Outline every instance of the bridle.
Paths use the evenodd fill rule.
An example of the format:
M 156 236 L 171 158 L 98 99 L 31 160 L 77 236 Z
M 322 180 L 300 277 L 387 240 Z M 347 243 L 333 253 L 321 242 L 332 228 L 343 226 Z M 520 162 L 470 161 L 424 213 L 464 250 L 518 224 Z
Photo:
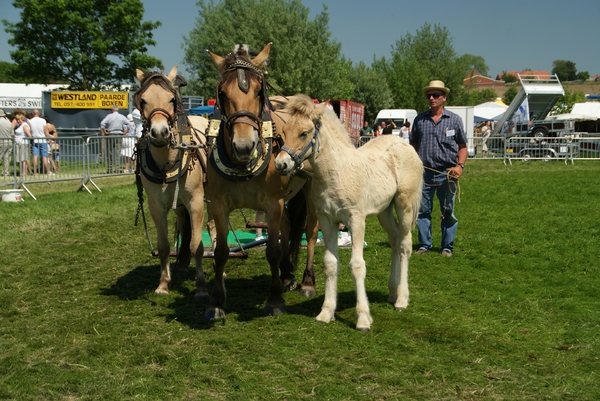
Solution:
M 303 168 L 302 167 L 302 163 L 314 152 L 316 147 L 316 151 L 318 154 L 319 142 L 319 131 L 321 127 L 321 122 L 319 119 L 314 125 L 315 127 L 312 138 L 309 142 L 302 150 L 297 153 L 292 149 L 282 144 L 281 146 L 281 150 L 287 152 L 288 154 L 294 162 L 294 173 Z M 310 154 L 307 152 L 311 151 Z
M 153 72 L 146 78 L 141 86 L 135 93 L 133 98 L 136 106 L 141 112 L 142 128 L 142 137 L 147 139 L 151 122 L 154 117 L 158 115 L 162 115 L 166 118 L 169 128 L 169 137 L 168 144 L 171 149 L 182 149 L 203 147 L 205 145 L 191 143 L 190 129 L 191 125 L 188 119 L 183 106 L 183 102 L 180 94 L 178 88 L 187 84 L 182 78 L 178 76 L 180 83 L 178 87 L 174 87 L 167 78 L 161 72 Z M 149 112 L 149 117 L 146 116 L 140 103 L 142 95 L 153 83 L 168 91 L 174 96 L 175 100 L 174 110 L 171 114 L 167 110 L 160 108 L 155 108 Z M 161 147 L 167 144 L 157 145 L 153 143 L 154 146 Z
M 210 150 L 210 157 L 211 163 L 220 175 L 232 181 L 248 180 L 256 176 L 266 169 L 272 152 L 274 133 L 274 123 L 271 118 L 271 111 L 273 107 L 268 98 L 267 89 L 266 71 L 258 67 L 236 54 L 230 53 L 227 58 L 233 57 L 233 61 L 221 74 L 221 80 L 217 81 L 216 90 L 217 94 L 214 112 L 207 131 L 207 144 Z M 241 91 L 247 94 L 250 88 L 248 76 L 249 71 L 260 80 L 261 88 L 259 95 L 260 109 L 258 115 L 246 110 L 238 110 L 227 116 L 222 109 L 225 99 L 224 93 L 220 91 L 221 86 L 230 79 L 229 73 L 237 72 L 237 83 Z M 224 143 L 226 135 L 224 131 L 232 133 L 234 124 L 248 124 L 258 131 L 260 144 L 258 148 L 258 153 L 254 159 L 245 165 L 241 165 L 232 159 L 225 150 Z M 231 150 L 234 139 L 233 135 L 229 135 L 228 139 Z

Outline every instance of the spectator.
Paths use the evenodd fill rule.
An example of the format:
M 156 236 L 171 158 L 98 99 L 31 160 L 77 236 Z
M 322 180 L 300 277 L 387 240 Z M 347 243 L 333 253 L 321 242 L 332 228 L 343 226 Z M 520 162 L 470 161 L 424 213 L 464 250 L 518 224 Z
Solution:
M 419 114 L 414 121 L 410 142 L 416 150 L 425 167 L 421 206 L 417 220 L 419 248 L 416 254 L 426 254 L 432 248 L 431 229 L 431 214 L 433 206 L 433 195 L 437 193 L 442 216 L 441 225 L 442 236 L 440 249 L 443 256 L 451 257 L 454 250 L 454 243 L 457 230 L 458 222 L 454 214 L 454 204 L 458 180 L 463 171 L 467 157 L 467 141 L 463 126 L 462 119 L 457 115 L 444 108 L 444 103 L 449 92 L 442 81 L 433 80 L 423 90 L 431 108 Z
M 381 128 L 379 124 L 375 124 L 374 129 L 374 137 L 378 137 L 381 136 Z
M 395 130 L 396 126 L 392 119 L 388 119 L 386 122 L 382 122 L 382 135 L 391 135 L 394 128 Z
M 12 151 L 12 147 L 13 127 L 7 116 L 4 111 L 5 110 L 0 109 L 0 161 L 2 161 L 3 169 L 2 175 L 7 177 L 10 173 L 9 166 L 10 168 L 10 158 Z
M 406 121 L 400 131 L 401 137 L 408 143 L 410 143 L 410 122 Z
M 106 136 L 126 135 L 129 130 L 129 120 L 118 112 L 119 108 L 115 104 L 111 108 L 111 113 L 109 114 L 101 121 L 100 126 L 102 134 Z M 106 174 L 119 173 L 120 168 L 121 139 L 117 138 L 108 138 L 106 149 L 108 166 Z
M 50 168 L 53 173 L 58 173 L 60 170 L 60 146 L 58 142 L 54 139 L 49 139 L 48 143 L 49 147 L 49 155 L 48 160 Z M 58 135 L 55 126 L 51 124 L 48 116 L 41 117 L 46 121 L 46 125 L 48 129 L 48 136 L 55 139 Z
M 33 117 L 28 121 L 31 128 L 31 134 L 34 139 L 32 148 L 33 152 L 33 169 L 36 174 L 39 172 L 38 157 L 41 156 L 42 160 L 42 172 L 51 175 L 52 173 L 49 168 L 48 159 L 48 143 L 46 138 L 49 137 L 46 120 L 40 117 L 40 113 L 38 109 L 33 109 Z
M 32 174 L 29 161 L 30 144 L 31 130 L 29 126 L 25 121 L 25 114 L 20 112 L 16 114 L 14 118 L 16 127 L 14 136 L 15 142 L 15 162 L 19 164 L 20 168 L 20 176 L 26 176 Z
M 136 129 L 134 120 L 132 114 L 128 114 L 127 118 L 129 122 L 129 126 L 127 134 L 122 142 L 122 146 L 121 153 L 125 159 L 125 173 L 131 173 L 134 171 L 130 169 L 132 162 L 134 146 L 136 141 Z
M 492 132 L 491 127 L 491 121 L 487 120 L 481 129 L 481 133 L 482 153 L 484 158 L 487 157 L 488 151 L 487 141 Z
M 360 136 L 372 136 L 373 134 L 373 130 L 371 126 L 370 128 L 369 122 L 365 120 L 363 124 L 363 128 L 361 128 L 360 132 Z
M 260 241 L 266 239 L 266 236 L 263 236 L 263 229 L 260 227 L 256 227 L 255 230 L 255 241 Z M 256 212 L 255 219 L 255 223 L 259 223 L 263 222 L 265 216 L 265 212 L 263 211 L 257 210 Z

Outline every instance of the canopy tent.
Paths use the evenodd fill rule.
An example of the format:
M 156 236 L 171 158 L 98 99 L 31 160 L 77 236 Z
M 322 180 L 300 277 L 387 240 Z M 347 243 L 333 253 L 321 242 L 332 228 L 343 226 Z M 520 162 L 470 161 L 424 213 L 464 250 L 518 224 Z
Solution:
M 594 102 L 590 102 L 586 103 L 575 103 L 570 113 L 548 116 L 548 119 L 557 120 L 567 120 L 590 121 L 594 121 L 600 119 L 600 103 Z
M 197 106 L 199 107 L 191 108 L 189 111 L 189 115 L 200 115 L 200 116 L 208 114 L 209 115 L 214 113 L 214 106 Z
M 508 107 L 501 105 L 494 101 L 490 101 L 481 104 L 474 107 L 474 111 L 475 121 L 478 122 L 489 120 L 498 121 L 501 117 Z

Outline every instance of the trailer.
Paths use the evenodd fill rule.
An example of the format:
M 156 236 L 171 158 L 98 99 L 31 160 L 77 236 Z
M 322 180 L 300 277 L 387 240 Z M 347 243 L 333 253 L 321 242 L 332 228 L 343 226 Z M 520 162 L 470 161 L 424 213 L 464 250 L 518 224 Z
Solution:
M 347 100 L 330 100 L 329 103 L 333 108 L 334 111 L 350 135 L 354 143 L 358 143 L 360 140 L 360 131 L 363 125 L 364 113 L 364 105 Z
M 549 120 L 548 115 L 558 100 L 565 92 L 557 76 L 553 75 L 530 77 L 517 74 L 522 87 L 505 112 L 492 130 L 491 139 L 488 145 L 491 151 L 502 153 L 508 158 L 516 157 L 525 159 L 534 158 L 540 158 L 546 160 L 559 157 L 566 157 L 573 158 L 578 151 L 578 146 L 573 146 L 573 142 L 569 139 L 575 133 L 573 120 Z
M 465 133 L 467 139 L 468 157 L 475 157 L 476 153 L 475 149 L 474 134 L 475 117 L 474 116 L 474 106 L 445 106 L 445 110 L 446 109 L 460 116 L 463 122 Z

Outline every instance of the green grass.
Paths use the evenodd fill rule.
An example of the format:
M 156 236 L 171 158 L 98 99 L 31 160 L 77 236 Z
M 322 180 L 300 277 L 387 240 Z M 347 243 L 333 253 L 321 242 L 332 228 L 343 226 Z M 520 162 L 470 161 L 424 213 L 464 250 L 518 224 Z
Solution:
M 26 196 L 26 202 L 0 204 L 0 399 L 27 400 L 200 400 L 308 400 L 599 400 L 600 334 L 599 268 L 600 212 L 600 164 L 593 162 L 575 164 L 531 162 L 504 166 L 501 161 L 470 162 L 461 181 L 461 202 L 455 213 L 460 221 L 454 256 L 450 260 L 433 253 L 411 257 L 409 280 L 412 300 L 408 309 L 398 314 L 386 301 L 390 253 L 385 234 L 373 217 L 369 220 L 366 240 L 367 286 L 374 323 L 369 334 L 355 331 L 354 287 L 348 267 L 350 250 L 342 250 L 337 320 L 327 325 L 315 323 L 323 299 L 322 250 L 318 249 L 317 298 L 305 300 L 296 293 L 287 293 L 288 313 L 280 317 L 264 317 L 262 312 L 270 278 L 263 250 L 252 250 L 247 260 L 230 260 L 227 267 L 227 322 L 212 327 L 201 321 L 206 304 L 194 301 L 194 272 L 174 281 L 170 296 L 155 296 L 159 275 L 158 261 L 151 257 L 142 226 L 133 226 L 137 204 L 136 190 L 129 177 L 102 180 L 100 193 L 75 192 L 78 183 L 32 184 L 37 202 Z M 212 287 L 211 260 L 205 259 L 205 271 Z M 236 212 L 233 225 L 241 229 L 242 221 Z M 438 243 L 440 232 L 436 226 L 433 243 Z

